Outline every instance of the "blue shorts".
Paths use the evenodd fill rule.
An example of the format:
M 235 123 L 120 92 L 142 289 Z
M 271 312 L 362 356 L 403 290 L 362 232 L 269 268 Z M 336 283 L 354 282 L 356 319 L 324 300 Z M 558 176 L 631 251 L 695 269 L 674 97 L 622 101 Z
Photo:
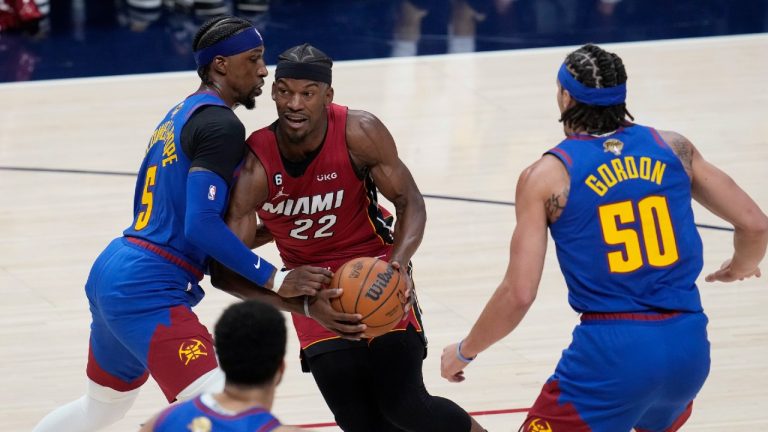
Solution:
M 706 333 L 707 317 L 702 313 L 651 314 L 585 314 L 580 325 L 575 328 L 571 345 L 564 351 L 554 374 L 549 379 L 528 415 L 520 431 L 623 432 L 633 430 L 648 432 L 672 432 L 680 428 L 690 415 L 693 400 L 703 385 L 710 368 L 710 348 Z
M 140 387 L 147 380 L 149 373 L 156 380 L 169 401 L 174 400 L 177 394 L 198 378 L 217 366 L 211 334 L 190 309 L 205 296 L 195 276 L 158 254 L 131 243 L 122 237 L 112 241 L 96 260 L 92 268 L 85 288 L 92 317 L 87 372 L 90 380 L 122 392 Z

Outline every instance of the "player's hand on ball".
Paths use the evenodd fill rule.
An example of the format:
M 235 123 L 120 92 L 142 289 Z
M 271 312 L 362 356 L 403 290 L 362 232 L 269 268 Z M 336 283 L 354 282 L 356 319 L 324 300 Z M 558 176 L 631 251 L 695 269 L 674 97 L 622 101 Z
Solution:
M 330 283 L 333 274 L 329 269 L 325 268 L 310 266 L 300 266 L 288 272 L 281 284 L 276 291 L 278 295 L 285 298 L 294 297 L 305 295 L 311 296 L 315 296 L 322 288 Z
M 358 314 L 345 313 L 336 311 L 330 304 L 331 299 L 341 296 L 343 289 L 322 289 L 317 295 L 309 304 L 309 315 L 319 323 L 332 332 L 346 339 L 357 340 L 361 339 L 366 328 L 366 325 L 361 323 L 362 315 Z
M 462 362 L 456 355 L 458 344 L 456 343 L 444 347 L 441 357 L 441 376 L 450 382 L 460 382 L 465 380 L 465 378 L 463 370 L 468 363 Z
M 393 268 L 400 272 L 406 283 L 404 306 L 403 320 L 408 319 L 408 313 L 413 304 L 415 298 L 413 294 L 414 289 L 414 285 L 412 280 L 407 271 L 407 267 L 404 269 L 398 261 L 391 261 L 390 264 Z

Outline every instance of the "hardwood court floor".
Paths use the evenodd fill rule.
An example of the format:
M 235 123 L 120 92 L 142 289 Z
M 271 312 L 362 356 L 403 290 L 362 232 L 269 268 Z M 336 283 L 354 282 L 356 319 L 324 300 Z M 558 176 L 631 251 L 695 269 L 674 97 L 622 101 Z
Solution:
M 570 339 L 570 331 L 579 318 L 566 303 L 566 292 L 551 244 L 537 301 L 522 324 L 512 335 L 481 355 L 466 371 L 467 381 L 453 385 L 439 377 L 439 355 L 443 346 L 464 336 L 503 275 L 508 255 L 508 243 L 514 224 L 514 189 L 519 172 L 562 138 L 555 102 L 555 72 L 570 47 L 546 49 L 340 63 L 335 65 L 336 102 L 376 113 L 390 129 L 427 200 L 429 219 L 423 244 L 415 257 L 415 276 L 430 342 L 430 354 L 424 364 L 425 381 L 431 392 L 451 398 L 470 411 L 511 410 L 529 407 Z M 0 430 L 27 431 L 48 411 L 81 395 L 84 389 L 89 315 L 82 287 L 93 259 L 130 222 L 134 177 L 150 133 L 169 107 L 196 88 L 197 78 L 192 72 L 0 85 L 0 198 L 0 373 L 4 390 L 0 396 Z M 623 57 L 629 74 L 629 108 L 639 123 L 675 130 L 689 137 L 706 157 L 730 173 L 764 209 L 768 209 L 768 80 L 768 35 L 621 44 L 609 47 Z M 768 430 L 768 291 L 764 277 L 728 285 L 700 282 L 712 344 L 712 370 L 685 431 Z M 279 389 L 274 411 L 287 424 L 329 423 L 333 419 L 309 375 L 299 373 L 296 340 L 290 338 L 287 375 Z M 166 404 L 153 382 L 149 382 L 127 417 L 108 430 L 129 431 Z M 701 228 L 705 249 L 705 272 L 713 270 L 732 253 L 731 232 Z M 272 121 L 275 114 L 269 95 L 264 95 L 255 111 L 237 110 L 250 132 Z M 196 312 L 210 326 L 232 298 L 212 288 Z M 478 419 L 492 431 L 516 431 L 523 414 L 480 415 Z M 725 227 L 725 223 L 696 205 L 697 223 Z M 277 262 L 273 245 L 259 252 Z

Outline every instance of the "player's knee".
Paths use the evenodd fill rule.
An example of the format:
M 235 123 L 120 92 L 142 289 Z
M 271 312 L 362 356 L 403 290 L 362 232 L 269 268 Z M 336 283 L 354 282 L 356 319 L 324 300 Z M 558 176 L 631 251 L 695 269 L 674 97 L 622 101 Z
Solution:
M 129 403 L 129 407 L 133 403 L 138 396 L 140 390 L 139 388 L 127 391 L 120 391 L 101 385 L 89 380 L 87 390 L 87 395 L 89 398 L 102 403 L 111 404 L 122 404 Z
M 429 395 L 424 388 L 424 392 L 411 392 L 407 397 L 391 399 L 381 404 L 382 413 L 392 422 L 405 429 L 422 430 L 436 430 L 448 432 L 466 432 L 471 430 L 472 426 L 471 418 L 463 409 L 453 402 L 445 398 Z
M 196 396 L 202 393 L 211 392 L 213 393 L 222 391 L 225 383 L 225 376 L 222 370 L 217 367 L 197 379 L 185 388 L 177 395 L 176 400 L 181 401 L 186 400 Z

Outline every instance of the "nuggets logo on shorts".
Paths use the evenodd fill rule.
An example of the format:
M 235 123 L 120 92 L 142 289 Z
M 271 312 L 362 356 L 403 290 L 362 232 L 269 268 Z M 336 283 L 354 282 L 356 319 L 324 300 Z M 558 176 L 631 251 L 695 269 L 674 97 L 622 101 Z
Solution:
M 195 360 L 200 357 L 208 355 L 206 346 L 200 341 L 196 339 L 192 339 L 182 343 L 179 349 L 179 359 L 184 362 L 185 367 L 190 361 Z
M 195 417 L 190 423 L 187 427 L 190 432 L 210 432 L 212 429 L 212 424 L 210 419 L 206 417 Z
M 527 431 L 532 432 L 554 432 L 549 423 L 538 418 L 532 420 L 527 429 Z

